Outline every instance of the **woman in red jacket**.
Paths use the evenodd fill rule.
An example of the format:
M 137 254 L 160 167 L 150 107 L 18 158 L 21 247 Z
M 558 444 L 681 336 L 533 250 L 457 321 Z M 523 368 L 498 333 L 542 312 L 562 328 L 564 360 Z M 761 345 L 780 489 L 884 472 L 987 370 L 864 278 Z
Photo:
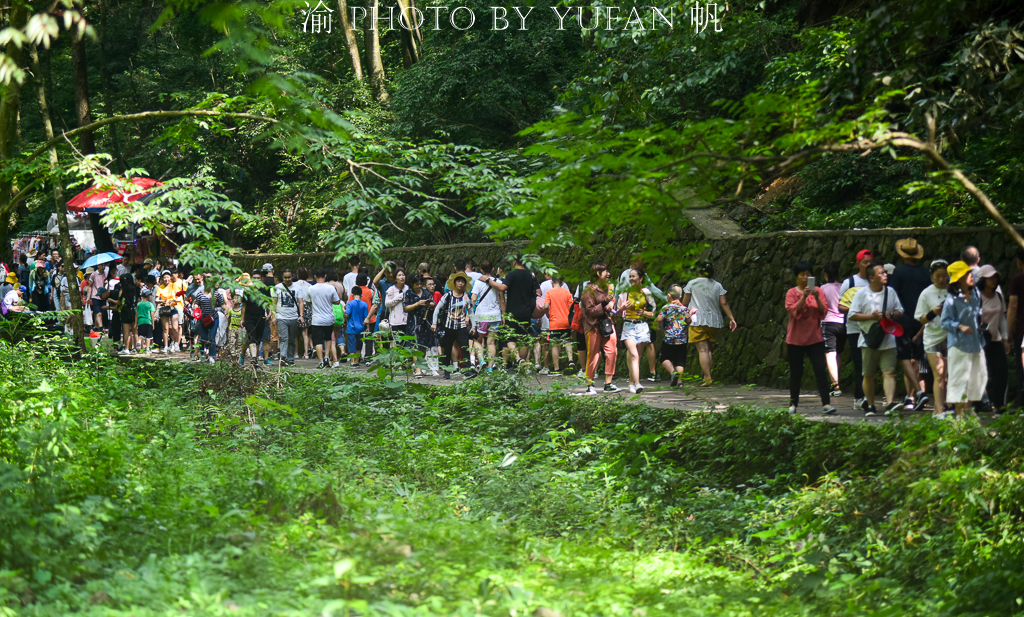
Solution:
M 809 358 L 814 371 L 823 407 L 823 414 L 835 414 L 836 408 L 830 405 L 829 383 L 827 371 L 824 340 L 821 329 L 821 322 L 828 309 L 828 305 L 819 287 L 812 289 L 808 286 L 808 280 L 812 275 L 813 266 L 810 262 L 802 261 L 795 264 L 794 270 L 797 280 L 797 286 L 788 290 L 785 299 L 785 304 L 789 317 L 786 340 L 788 360 L 790 365 L 790 413 L 796 413 L 803 374 L 805 356 Z

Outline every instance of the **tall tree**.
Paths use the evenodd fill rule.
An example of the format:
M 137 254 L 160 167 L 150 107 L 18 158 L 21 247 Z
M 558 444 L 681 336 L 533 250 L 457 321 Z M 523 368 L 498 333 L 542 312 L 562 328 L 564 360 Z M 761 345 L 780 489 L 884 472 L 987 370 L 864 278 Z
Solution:
M 356 80 L 362 81 L 363 77 L 363 70 L 356 36 L 348 17 L 348 5 L 347 0 L 337 0 L 337 5 L 346 45 L 351 61 L 354 75 Z
M 379 0 L 369 0 L 370 26 L 365 30 L 366 40 L 367 61 L 369 66 L 369 79 L 374 98 L 379 102 L 387 102 L 389 97 L 385 84 L 384 68 L 381 57 L 379 35 L 376 18 L 379 10 Z
M 74 261 L 67 217 L 68 211 L 61 180 L 58 178 L 54 186 L 54 194 L 60 243 L 60 254 L 65 266 L 65 272 L 69 282 L 69 290 L 71 314 L 69 319 L 76 345 L 79 349 L 85 350 L 84 331 L 82 316 L 83 305 L 80 294 L 71 283 L 77 280 L 72 265 Z M 30 52 L 41 117 L 47 142 L 52 142 L 54 135 L 37 46 L 31 45 Z M 55 170 L 58 165 L 58 157 L 55 144 L 50 144 L 49 149 L 50 169 Z
M 12 165 L 17 155 L 17 123 L 21 102 L 21 80 L 9 76 L 2 90 L 0 102 L 0 160 L 5 166 Z M 5 174 L 0 177 L 0 261 L 12 262 L 12 247 L 9 241 L 10 225 L 15 197 L 12 193 L 14 186 L 14 179 L 12 175 Z M 24 1 L 14 0 L 10 6 L 8 28 L 17 29 L 23 28 L 27 22 L 28 8 Z M 16 70 L 20 70 L 24 63 L 24 51 L 22 43 L 10 38 L 5 50 L 7 57 L 3 63 L 11 62 Z
M 85 39 L 82 33 L 76 33 L 73 37 L 71 49 L 75 108 L 78 127 L 85 127 L 93 123 L 90 106 L 88 82 L 88 72 L 86 56 Z M 105 227 L 101 224 L 99 214 L 90 213 L 88 217 L 95 243 L 98 252 L 114 252 L 114 247 L 112 237 Z M 94 133 L 90 130 L 82 133 L 79 138 L 79 149 L 84 154 L 96 154 Z
M 109 33 L 109 24 L 106 0 L 99 0 L 98 5 L 100 16 L 99 28 L 97 28 L 97 55 L 101 76 L 101 81 L 103 108 L 104 115 L 108 118 L 113 116 L 112 101 L 112 94 L 110 74 L 106 60 L 105 44 Z M 124 171 L 128 166 L 123 156 L 116 123 L 109 125 L 110 135 L 114 158 L 116 165 L 115 169 L 120 172 Z
M 411 9 L 411 0 L 398 0 L 398 4 L 402 18 L 407 27 L 400 26 L 399 30 L 401 38 L 404 68 L 408 69 L 414 64 L 419 61 L 419 56 L 416 38 L 416 34 L 418 34 L 417 21 L 414 13 Z

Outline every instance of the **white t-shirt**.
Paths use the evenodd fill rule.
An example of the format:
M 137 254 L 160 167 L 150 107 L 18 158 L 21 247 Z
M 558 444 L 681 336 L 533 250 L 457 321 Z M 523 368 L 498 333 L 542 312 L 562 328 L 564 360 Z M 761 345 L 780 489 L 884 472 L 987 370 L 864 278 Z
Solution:
M 298 311 L 297 300 L 301 297 L 294 283 L 290 288 L 286 288 L 283 283 L 279 283 L 272 288 L 272 297 L 276 299 L 276 309 L 277 319 L 281 320 L 290 321 L 297 320 L 299 316 Z
M 939 289 L 934 284 L 924 290 L 919 297 L 914 316 L 918 320 L 937 306 L 941 307 L 948 295 L 948 289 Z M 940 344 L 947 339 L 947 332 L 941 328 L 941 308 L 936 317 L 924 326 L 923 344 L 926 349 Z
M 844 278 L 840 287 L 839 297 L 841 298 L 851 287 L 850 281 L 851 277 L 853 281 L 852 287 L 864 287 L 868 286 L 869 282 L 857 274 L 855 274 L 850 277 Z M 849 316 L 854 311 L 850 311 L 847 315 L 846 326 L 846 330 L 847 334 L 859 334 L 860 330 L 855 323 L 849 320 Z
M 348 295 L 351 296 L 352 288 L 356 286 L 356 282 L 358 275 L 357 273 L 349 272 L 343 276 L 342 284 L 344 287 Z
M 718 281 L 700 276 L 688 282 L 683 291 L 691 295 L 690 308 L 695 308 L 697 312 L 692 319 L 690 325 L 718 328 L 724 327 L 725 323 L 720 306 L 720 297 L 726 295 L 727 291 Z
M 478 280 L 473 285 L 471 292 L 478 300 L 483 297 L 476 309 L 475 316 L 478 322 L 483 321 L 492 322 L 501 320 L 501 311 L 499 297 L 499 291 L 490 287 L 489 283 Z M 493 278 L 498 284 L 502 283 L 501 279 Z M 487 289 L 490 289 L 486 296 L 482 296 Z
M 14 306 L 18 305 L 19 297 L 18 293 L 16 289 L 11 289 L 4 297 L 2 301 L 6 307 L 8 312 L 10 312 Z
M 308 281 L 302 280 L 294 280 L 291 287 L 292 291 L 294 291 L 297 297 L 305 299 L 305 295 L 308 290 L 308 288 L 312 286 Z
M 482 275 L 480 272 L 477 272 L 473 271 L 471 272 L 466 272 L 466 274 L 472 278 L 474 282 L 480 279 Z
M 333 304 L 340 303 L 341 299 L 335 287 L 325 282 L 312 285 L 308 288 L 304 297 L 304 302 L 309 302 L 312 308 L 312 316 L 311 325 L 316 326 L 333 326 L 335 322 L 335 318 L 333 310 Z
M 541 295 L 542 298 L 546 297 L 548 291 L 553 288 L 553 283 L 551 279 L 543 281 L 540 285 Z M 550 329 L 550 324 L 548 316 L 544 315 L 541 320 L 541 330 L 545 330 L 545 331 Z
M 876 311 L 888 312 L 904 310 L 895 291 L 889 287 L 875 293 L 868 287 L 864 287 L 855 294 L 850 306 L 848 317 L 858 313 L 869 314 Z M 856 324 L 861 334 L 858 347 L 867 347 L 864 335 L 875 321 L 851 321 L 847 324 Z M 876 349 L 881 350 L 896 348 L 895 336 L 891 334 L 886 334 L 881 345 Z M 884 293 L 888 288 L 888 294 Z M 883 300 L 885 305 L 883 311 Z

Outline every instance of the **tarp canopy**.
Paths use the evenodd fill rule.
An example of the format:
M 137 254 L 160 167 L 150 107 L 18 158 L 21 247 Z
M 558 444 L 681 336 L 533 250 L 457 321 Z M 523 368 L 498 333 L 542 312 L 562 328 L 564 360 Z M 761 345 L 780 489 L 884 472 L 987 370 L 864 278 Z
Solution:
M 93 186 L 72 198 L 67 205 L 69 212 L 79 212 L 100 213 L 112 203 L 126 203 L 134 201 L 146 195 L 146 190 L 155 186 L 162 186 L 161 182 L 149 178 L 137 177 L 130 179 L 130 182 L 139 188 L 138 192 L 131 193 L 124 195 L 116 191 L 103 191 Z

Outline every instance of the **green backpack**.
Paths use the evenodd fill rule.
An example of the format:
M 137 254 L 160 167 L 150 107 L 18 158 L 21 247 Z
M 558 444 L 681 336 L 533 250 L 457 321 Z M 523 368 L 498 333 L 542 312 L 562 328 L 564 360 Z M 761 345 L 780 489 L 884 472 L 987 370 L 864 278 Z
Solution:
M 337 305 L 333 305 L 333 310 L 335 318 L 335 326 L 339 327 L 344 325 L 345 315 L 345 309 L 344 305 L 339 304 Z

